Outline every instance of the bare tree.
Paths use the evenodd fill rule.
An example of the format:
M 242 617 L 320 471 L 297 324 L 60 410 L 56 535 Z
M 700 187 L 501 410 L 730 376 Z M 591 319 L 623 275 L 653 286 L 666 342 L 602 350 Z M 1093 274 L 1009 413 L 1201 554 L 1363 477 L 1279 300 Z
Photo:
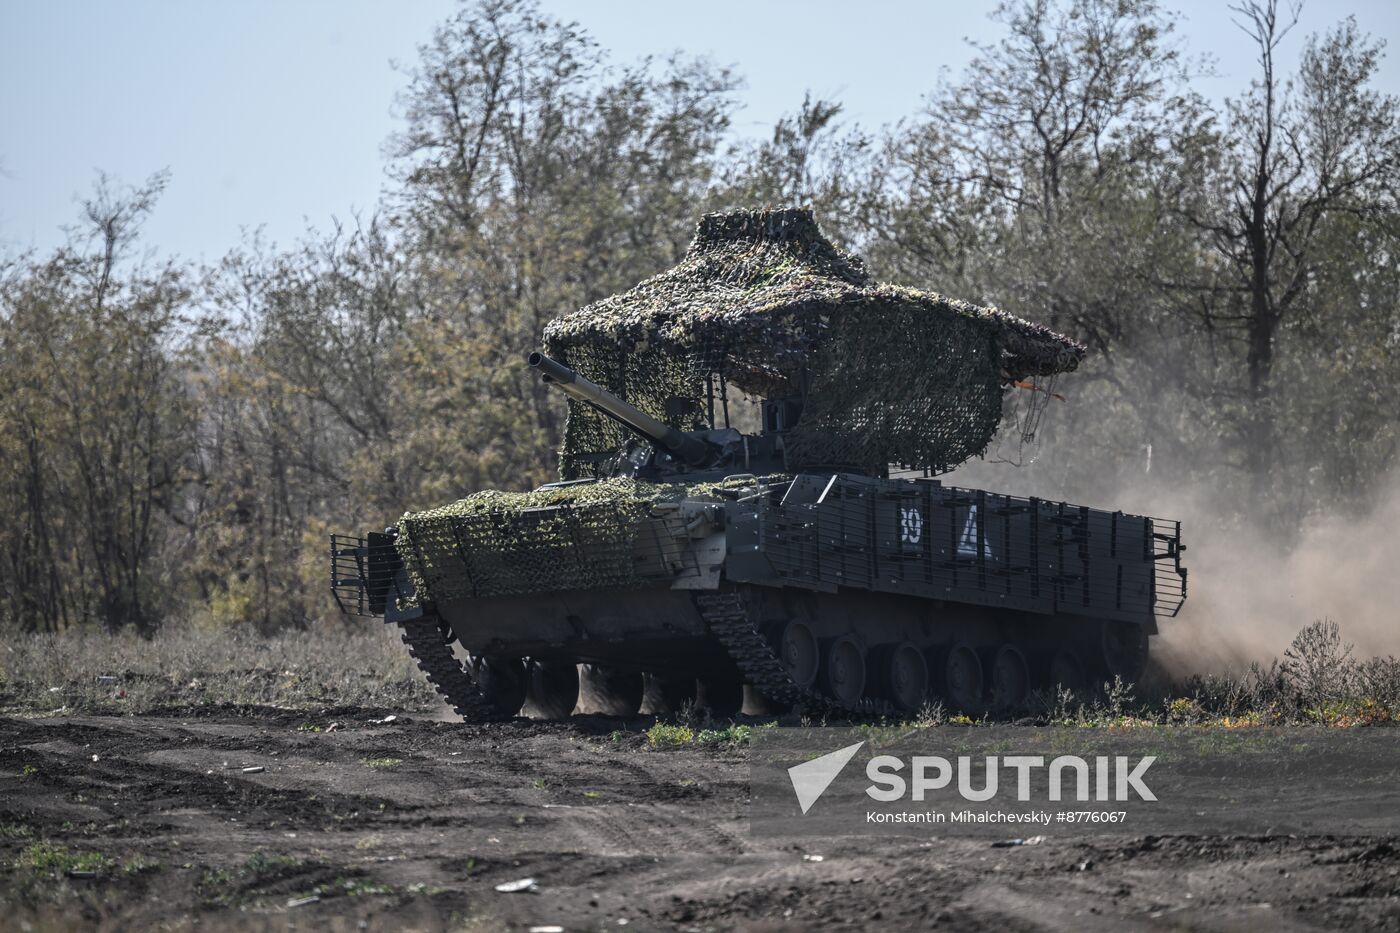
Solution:
M 1245 346 L 1244 416 L 1238 422 L 1244 465 L 1260 494 L 1270 485 L 1279 453 L 1279 416 L 1274 375 L 1281 330 L 1300 315 L 1328 315 L 1313 288 L 1330 223 L 1345 216 L 1370 221 L 1394 215 L 1400 174 L 1400 134 L 1396 100 L 1371 88 L 1382 46 L 1360 33 L 1353 18 L 1305 44 L 1297 79 L 1284 80 L 1275 60 L 1281 44 L 1298 20 L 1298 5 L 1281 12 L 1278 0 L 1253 0 L 1234 9 L 1237 24 L 1257 47 L 1258 74 L 1245 96 L 1227 102 L 1223 157 L 1216 174 L 1213 198 L 1187 207 L 1187 218 L 1204 234 L 1233 277 L 1221 300 L 1206 308 L 1206 326 L 1240 334 Z

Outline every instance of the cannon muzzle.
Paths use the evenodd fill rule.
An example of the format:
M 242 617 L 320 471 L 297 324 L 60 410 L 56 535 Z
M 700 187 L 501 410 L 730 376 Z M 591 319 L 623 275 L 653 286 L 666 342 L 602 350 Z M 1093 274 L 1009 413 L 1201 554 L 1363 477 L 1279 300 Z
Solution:
M 706 466 L 713 456 L 710 446 L 699 438 L 680 431 L 651 416 L 592 382 L 555 360 L 537 351 L 529 354 L 528 365 L 541 373 L 545 382 L 554 384 L 572 398 L 589 404 L 645 438 L 655 446 L 667 452 L 677 459 L 693 466 Z

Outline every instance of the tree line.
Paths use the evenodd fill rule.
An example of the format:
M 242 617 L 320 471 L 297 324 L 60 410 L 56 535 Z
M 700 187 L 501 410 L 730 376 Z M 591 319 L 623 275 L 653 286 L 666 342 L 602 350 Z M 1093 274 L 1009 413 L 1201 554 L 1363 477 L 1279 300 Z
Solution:
M 1396 261 L 1400 149 L 1397 101 L 1374 87 L 1382 47 L 1352 19 L 1301 37 L 1297 10 L 1262 0 L 1234 8 L 1252 79 L 1221 104 L 1192 89 L 1205 64 L 1192 57 L 1172 12 L 1153 0 L 1014 0 L 994 12 L 1000 33 L 962 73 L 931 87 L 920 112 L 878 130 L 846 123 L 840 102 L 808 97 L 763 138 L 743 140 L 730 131 L 743 83 L 731 70 L 680 55 L 619 65 L 578 24 L 558 21 L 529 0 L 471 1 L 435 30 L 404 77 L 401 129 L 387 144 L 394 180 L 375 213 L 278 249 L 252 238 L 209 269 L 152 254 L 140 244 L 141 223 L 158 205 L 164 174 L 132 188 L 100 178 L 64 248 L 0 258 L 0 593 L 0 625 L 31 631 L 82 625 L 153 633 L 162 624 L 275 628 L 328 619 L 326 533 L 386 526 L 406 509 L 432 507 L 480 488 L 526 488 L 551 479 L 564 406 L 519 364 L 551 317 L 624 289 L 680 259 L 700 211 L 737 206 L 811 205 L 830 236 L 862 255 L 879 277 L 1003 307 L 1084 340 L 1092 354 L 1042 425 L 1015 422 L 1029 410 L 1011 395 L 1005 457 L 1020 458 L 1032 433 L 1062 495 L 1096 498 L 1106 474 L 1216 490 L 1224 520 L 1249 512 L 1286 537 L 1318 510 L 1360 509 L 1388 483 L 1399 443 L 1394 381 L 1400 370 L 1400 263 Z M 1302 46 L 1296 69 L 1280 67 L 1280 47 Z

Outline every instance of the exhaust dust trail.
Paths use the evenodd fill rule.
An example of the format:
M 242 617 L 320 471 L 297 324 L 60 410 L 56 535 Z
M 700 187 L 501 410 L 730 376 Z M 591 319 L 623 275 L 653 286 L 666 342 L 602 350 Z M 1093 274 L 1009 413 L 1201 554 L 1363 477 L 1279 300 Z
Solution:
M 1175 675 L 1236 670 L 1252 661 L 1266 662 L 1280 656 L 1300 629 L 1318 619 L 1329 618 L 1339 623 L 1343 640 L 1354 644 L 1356 657 L 1400 655 L 1400 567 L 1389 545 L 1400 526 L 1400 480 L 1391 481 L 1368 514 L 1320 516 L 1308 519 L 1295 541 L 1283 541 L 1249 525 L 1225 528 L 1215 511 L 1202 501 L 1163 501 L 1161 510 L 1178 510 L 1188 542 L 1191 596 L 1179 619 L 1163 621 L 1157 652 L 1167 670 Z

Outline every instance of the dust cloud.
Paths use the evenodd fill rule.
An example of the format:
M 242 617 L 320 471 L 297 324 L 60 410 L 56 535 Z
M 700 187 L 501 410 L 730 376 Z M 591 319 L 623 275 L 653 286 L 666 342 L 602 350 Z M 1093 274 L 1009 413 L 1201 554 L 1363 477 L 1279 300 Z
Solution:
M 1234 672 L 1254 660 L 1265 663 L 1281 655 L 1300 629 L 1325 617 L 1339 623 L 1343 640 L 1353 644 L 1355 657 L 1400 655 L 1400 568 L 1389 546 L 1400 524 L 1400 477 L 1395 477 L 1366 514 L 1325 514 L 1307 519 L 1295 539 L 1287 541 L 1249 524 L 1226 526 L 1206 497 L 1168 497 L 1159 508 L 1183 521 L 1190 589 L 1188 603 L 1177 619 L 1163 621 L 1156 651 L 1165 668 L 1173 674 Z

